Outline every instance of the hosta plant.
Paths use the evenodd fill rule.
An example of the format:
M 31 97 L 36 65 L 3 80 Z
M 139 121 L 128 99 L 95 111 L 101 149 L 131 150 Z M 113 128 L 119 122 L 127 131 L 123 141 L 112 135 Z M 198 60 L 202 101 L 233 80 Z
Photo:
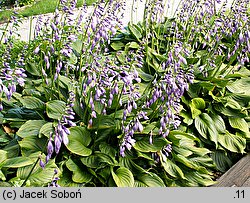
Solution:
M 244 1 L 236 3 L 237 15 L 222 9 L 218 12 L 213 1 L 184 1 L 180 4 L 179 11 L 173 18 L 164 17 L 165 1 L 150 0 L 146 2 L 143 22 L 136 24 L 130 23 L 124 27 L 120 22 L 125 1 L 102 1 L 95 5 L 90 16 L 83 21 L 86 7 L 82 8 L 78 17 L 73 16 L 76 0 L 61 1 L 52 19 L 38 18 L 34 33 L 35 38 L 26 42 L 21 42 L 14 38 L 11 24 L 15 29 L 19 23 L 15 16 L 1 39 L 1 77 L 0 81 L 1 105 L 0 173 L 1 185 L 26 186 L 128 186 L 132 187 L 179 186 L 208 186 L 214 184 L 213 172 L 221 168 L 221 161 L 227 153 L 244 153 L 246 149 L 246 142 L 249 138 L 248 119 L 248 92 L 237 92 L 238 85 L 246 87 L 248 76 L 249 56 L 248 5 Z M 240 24 L 234 25 L 235 18 L 240 19 Z M 235 114 L 228 113 L 231 109 Z

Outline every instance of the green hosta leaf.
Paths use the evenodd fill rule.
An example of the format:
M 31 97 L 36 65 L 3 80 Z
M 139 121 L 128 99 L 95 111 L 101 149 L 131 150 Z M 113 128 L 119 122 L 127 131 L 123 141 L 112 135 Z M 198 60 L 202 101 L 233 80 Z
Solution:
M 8 157 L 7 156 L 7 151 L 1 150 L 0 151 L 0 165 L 1 163 L 1 162 L 5 161 Z
M 22 91 L 22 93 L 23 95 L 36 97 L 37 98 L 41 98 L 42 95 L 41 92 L 38 91 L 32 87 L 28 87 L 26 88 Z M 20 96 L 19 99 L 20 101 L 20 98 L 23 96 Z
M 191 107 L 192 118 L 194 119 L 199 116 L 202 112 L 198 109 Z
M 207 131 L 208 127 L 207 126 L 208 124 L 203 121 L 200 117 L 196 117 L 195 120 L 195 126 L 197 130 L 200 134 L 201 135 L 206 139 L 208 138 L 208 133 L 207 135 L 208 131 L 207 133 L 208 129 Z
M 157 123 L 155 122 L 151 122 L 153 123 L 150 123 L 145 126 L 144 127 L 142 133 L 143 134 L 148 134 L 152 133 L 152 135 L 158 135 L 159 134 L 159 130 L 157 126 Z
M 220 133 L 225 133 L 226 131 L 226 126 L 224 121 L 220 115 L 216 114 L 212 114 L 210 115 L 212 119 L 217 131 Z
M 141 46 L 137 43 L 135 42 L 131 42 L 125 45 L 128 46 L 129 48 L 136 49 L 137 49 Z
M 239 136 L 232 134 L 227 131 L 226 132 L 225 134 L 219 134 L 218 138 L 218 142 L 225 148 L 230 151 L 238 153 L 244 153 L 244 151 L 246 147 L 246 139 L 243 138 Z
M 113 178 L 115 182 L 118 187 L 133 187 L 134 185 L 134 178 L 132 172 L 128 169 L 124 167 L 121 167 L 119 168 L 115 171 L 112 170 L 111 173 Z
M 158 52 L 153 51 L 152 54 L 160 61 L 166 61 L 168 58 L 165 56 L 161 54 L 156 53 Z M 184 59 L 185 61 L 185 58 Z M 162 69 L 161 68 L 161 70 L 162 70 Z
M 46 112 L 49 118 L 56 119 L 56 120 L 61 119 L 62 115 L 65 113 L 65 109 L 66 105 L 65 102 L 58 100 L 52 100 L 54 101 L 50 101 L 46 103 Z
M 193 119 L 200 115 L 202 112 L 200 111 L 204 109 L 206 105 L 204 100 L 201 98 L 195 98 L 191 100 L 190 108 L 191 108 L 192 117 Z
M 190 105 L 197 109 L 203 110 L 204 108 L 205 110 L 206 105 L 205 101 L 203 100 L 205 99 L 199 98 L 195 98 L 191 100 L 191 104 Z
M 193 154 L 193 152 L 187 149 L 182 148 L 174 146 L 173 147 L 173 151 L 175 151 L 175 152 L 184 156 L 187 157 Z
M 166 187 L 166 186 L 163 181 L 157 174 L 150 172 L 149 173 L 143 174 L 137 176 L 138 181 L 139 181 L 149 187 Z
M 122 52 L 116 53 L 116 56 L 120 63 L 124 64 L 126 60 L 126 52 L 124 51 L 120 51 Z
M 175 134 L 175 135 L 171 132 L 168 137 L 173 143 L 173 145 L 180 148 L 184 148 L 190 150 L 190 148 L 195 146 L 195 144 L 194 140 L 189 138 L 184 135 L 186 133 L 180 134 L 182 133 Z
M 12 186 L 13 187 L 21 187 L 25 180 L 21 180 L 20 178 L 16 177 L 13 178 L 8 181 Z M 29 182 L 28 180 L 26 185 L 29 186 L 30 186 L 29 183 Z
M 86 146 L 88 146 L 89 145 L 91 141 L 91 137 L 89 132 L 85 127 L 81 127 L 77 126 L 76 127 L 72 127 L 68 130 L 70 130 L 70 135 L 68 136 L 73 135 L 71 136 L 76 138 L 75 139 L 79 140 L 80 142 L 80 139 L 82 143 Z
M 13 121 L 9 120 L 6 122 L 8 123 L 10 127 L 9 131 L 10 129 L 14 130 L 14 128 L 18 128 L 17 129 L 21 128 L 21 127 L 25 122 L 26 121 L 28 120 L 19 121 L 17 120 L 11 120 Z M 10 133 L 11 135 L 11 132 Z
M 198 157 L 189 158 L 189 160 L 198 164 L 199 165 L 203 166 L 207 168 L 214 168 L 215 164 L 214 166 L 213 162 L 212 158 L 208 157 L 210 156 L 206 156 L 200 157 L 202 156 L 196 156 Z
M 113 118 L 109 116 L 101 116 L 96 119 L 94 119 L 93 124 L 93 125 L 92 129 L 105 130 L 103 129 L 115 128 L 115 122 Z
M 151 75 L 146 73 L 142 70 L 140 68 L 136 68 L 137 71 L 139 76 L 140 76 L 140 78 L 146 82 L 147 82 L 151 81 L 154 77 Z
M 236 69 L 239 71 L 237 72 L 243 75 L 240 77 L 244 77 L 248 76 L 249 78 L 250 74 L 250 70 L 246 67 L 242 67 L 238 70 L 237 66 Z
M 147 61 L 149 65 L 153 68 L 154 68 L 155 71 L 160 72 L 164 70 L 161 69 L 162 67 L 158 61 L 155 57 L 156 56 L 153 56 L 150 61 Z M 150 49 L 148 46 L 148 50 L 147 53 L 149 57 L 150 54 Z
M 212 91 L 214 89 L 215 85 L 209 81 L 210 82 L 205 81 L 207 82 L 201 81 L 203 82 L 199 82 L 198 85 L 208 90 L 208 91 Z
M 50 133 L 53 132 L 54 132 L 53 123 L 52 122 L 48 122 L 44 124 L 40 129 L 39 133 L 39 137 L 43 137 L 41 136 L 43 135 L 49 138 L 50 137 Z
M 16 121 L 33 120 L 38 120 L 42 117 L 34 110 L 23 108 L 13 108 L 9 110 L 8 110 L 6 114 L 5 113 L 5 117 L 7 120 Z
M 213 91 L 209 91 L 208 94 L 209 95 L 213 98 L 211 99 L 219 103 L 223 102 L 225 100 L 223 98 L 219 96 L 220 97 L 216 96 L 215 96 Z
M 231 160 L 226 154 L 226 152 L 220 150 L 216 150 L 218 151 L 213 152 L 211 157 L 212 157 L 213 160 L 217 168 L 218 169 L 222 172 L 226 172 L 233 164 Z
M 103 163 L 101 162 L 106 163 L 109 165 L 115 165 L 118 163 L 114 160 L 116 159 L 114 159 L 110 156 L 104 153 L 100 152 L 95 152 L 95 156 L 96 154 L 99 158 L 99 163 Z
M 120 50 L 124 47 L 125 47 L 124 43 L 120 42 L 122 41 L 119 41 L 111 43 L 111 47 L 116 51 Z
M 230 82 L 226 87 L 227 89 L 233 93 L 240 93 L 248 95 L 250 95 L 250 78 L 248 77 L 246 78 L 242 78 L 233 82 Z
M 180 115 L 183 119 L 184 117 L 183 122 L 186 123 L 188 125 L 192 125 L 193 123 L 193 119 L 192 118 L 193 116 L 189 113 L 183 109 L 180 113 Z M 200 113 L 200 110 L 199 111 Z
M 42 186 L 46 186 L 50 183 L 53 178 L 55 174 L 54 170 L 59 168 L 57 166 L 55 163 L 54 159 L 51 159 L 46 165 L 44 169 L 39 166 L 41 165 L 38 164 L 36 165 L 28 179 L 30 186 L 37 187 L 37 186 L 41 187 Z M 33 165 L 29 165 L 31 166 L 27 166 L 19 168 L 18 167 L 17 173 L 17 177 L 18 177 L 23 180 L 25 180 L 28 176 L 32 169 Z M 45 155 L 43 155 L 43 158 L 45 158 Z
M 230 98 L 235 101 L 236 101 L 239 106 L 240 104 L 241 109 L 240 107 L 241 110 L 243 106 L 248 106 L 248 105 L 250 101 L 250 95 L 237 94 L 235 93 L 229 96 L 229 98 Z
M 61 178 L 57 181 L 58 185 L 60 185 L 62 187 L 82 187 L 84 183 L 83 184 L 77 183 L 72 180 L 72 174 L 71 172 L 67 170 L 67 171 L 65 170 L 60 177 Z
M 26 157 L 17 157 L 13 158 L 7 159 L 0 164 L 0 168 L 4 168 L 2 167 L 9 168 L 17 168 L 33 164 L 34 163 L 30 158 Z
M 38 152 L 42 152 L 45 148 L 46 150 L 46 144 L 48 139 L 46 137 L 40 138 L 35 137 L 37 136 L 29 136 L 31 137 L 26 137 L 20 141 L 19 142 L 20 148 L 21 146 L 22 155 L 28 156 L 32 154 L 33 153 Z
M 114 129 L 112 128 L 107 128 L 109 129 L 104 129 L 100 131 L 97 132 L 96 140 L 95 141 L 96 143 L 100 143 L 101 141 L 105 141 L 111 136 L 114 131 Z
M 76 96 L 74 104 L 73 109 L 77 116 L 79 116 L 80 119 L 84 120 L 85 116 L 84 113 L 84 109 L 86 108 L 82 108 L 81 105 L 81 100 L 79 94 L 76 94 Z
M 78 39 L 74 42 L 73 42 L 71 46 L 72 46 L 73 50 L 75 50 L 78 54 L 82 53 L 82 49 L 83 43 L 80 39 Z
M 1 169 L 0 172 L 0 180 L 6 181 L 6 178 L 3 172 L 2 171 Z M 3 187 L 1 185 L 1 181 L 0 183 L 0 187 Z
M 95 153 L 89 156 L 81 158 L 82 163 L 88 167 L 91 168 L 97 168 L 101 166 L 101 163 L 104 163 L 110 165 L 117 165 L 117 161 L 108 155 L 100 152 L 95 152 Z
M 135 163 L 134 162 L 134 161 L 129 158 L 125 157 L 121 157 L 119 161 L 120 165 L 125 167 L 129 169 L 134 173 L 132 174 L 147 173 L 147 171 Z
M 233 72 L 233 74 L 228 74 L 224 77 L 227 78 L 234 78 L 249 77 L 250 75 L 250 70 L 249 70 L 245 67 L 241 67 L 239 71 L 238 68 L 235 67 L 235 70 L 237 71 L 232 71 L 229 73 Z M 229 66 L 231 67 L 233 66 Z M 232 68 L 228 68 L 230 69 Z
M 139 157 L 145 159 L 153 163 L 154 163 L 155 160 L 153 159 L 150 153 L 143 153 L 139 151 L 137 151 L 138 158 Z
M 172 131 L 171 131 L 168 137 L 169 137 L 170 135 L 171 139 L 177 138 L 183 140 L 181 139 L 185 139 L 185 141 L 190 140 L 191 140 L 193 144 L 193 141 L 199 141 L 199 139 L 195 136 L 193 134 L 184 132 L 179 130 L 174 130 Z
M 73 65 L 77 63 L 77 57 L 73 52 L 72 54 L 71 52 L 70 57 L 68 61 L 69 63 Z
M 138 88 L 138 92 L 143 96 L 140 98 L 143 98 L 149 94 L 150 88 L 147 88 L 150 86 L 146 83 L 140 82 L 142 83 L 137 83 L 136 85 Z M 149 110 L 146 110 L 148 116 L 154 111 L 151 109 L 147 109 Z M 150 123 L 149 125 L 155 123 L 157 122 L 152 122 L 154 123 Z M 122 117 L 123 116 L 119 117 L 122 118 Z
M 208 150 L 210 149 L 198 147 L 193 146 L 187 147 L 186 145 L 187 148 L 185 149 L 188 149 L 194 153 L 195 154 L 199 156 L 204 156 L 212 151 Z
M 17 132 L 16 134 L 21 137 L 23 138 L 32 136 L 36 136 L 38 135 L 41 128 L 46 122 L 47 121 L 41 120 L 30 120 L 26 122 L 25 122 Z
M 200 169 L 200 165 L 199 167 L 195 162 L 193 162 L 182 155 L 179 154 L 175 156 L 174 155 L 176 162 L 179 162 L 192 169 L 198 170 Z
M 207 55 L 208 55 L 208 51 L 206 50 L 200 50 L 196 52 L 196 56 L 199 58 L 203 57 Z
M 131 24 L 131 23 L 128 24 L 128 28 L 134 38 L 135 37 L 139 42 L 140 38 L 142 38 L 142 35 L 139 29 L 138 30 L 138 26 L 137 28 L 136 26 Z
M 141 152 L 155 152 L 159 151 L 165 146 L 168 144 L 169 144 L 171 143 L 164 138 L 158 138 L 154 139 L 153 143 L 151 145 L 149 142 L 148 138 L 143 138 L 143 139 L 136 142 L 134 146 L 135 149 Z
M 225 107 L 229 107 L 233 109 L 241 110 L 242 107 L 241 106 L 238 102 L 233 99 L 229 98 L 228 98 L 226 103 L 225 106 Z
M 68 135 L 69 142 L 66 147 L 68 148 L 68 150 L 75 154 L 82 156 L 87 156 L 91 155 L 92 151 L 91 149 L 87 148 L 91 141 L 90 133 L 84 127 L 80 127 L 76 126 L 77 127 L 71 127 L 70 130 L 70 135 Z
M 39 99 L 35 97 L 30 96 L 26 96 L 21 99 L 20 100 L 20 101 L 25 108 L 29 109 L 33 109 L 40 110 L 44 108 L 44 105 L 45 103 Z
M 89 168 L 98 168 L 100 166 L 100 162 L 98 161 L 100 161 L 100 157 L 99 157 L 95 154 L 91 155 L 86 157 L 84 157 L 80 159 L 83 164 Z
M 215 78 L 215 77 L 210 81 L 214 84 L 216 84 L 216 86 L 221 88 L 225 88 L 228 83 L 228 79 L 225 79 L 221 77 L 219 78 Z
M 210 176 L 201 175 L 199 172 L 192 172 L 194 171 L 187 173 L 186 177 L 187 177 L 188 180 L 199 184 L 199 185 L 206 186 L 210 186 L 216 183 L 210 178 Z
M 9 139 L 4 138 L 0 138 L 0 143 L 3 144 L 7 144 L 9 141 Z M 0 132 L 3 133 L 4 135 L 4 132 Z
M 239 136 L 246 139 L 247 141 L 249 139 L 250 141 L 250 132 L 248 132 L 238 131 L 237 133 L 236 131 L 236 136 Z
M 58 76 L 59 80 L 59 83 L 60 87 L 67 89 L 69 89 L 69 88 L 72 84 L 72 80 L 69 78 L 65 76 L 60 75 Z
M 17 140 L 14 139 L 10 141 L 8 145 L 7 145 L 3 148 L 6 152 L 7 150 L 8 155 L 8 159 L 9 158 L 17 157 L 19 155 L 20 151 L 20 147 Z
M 72 180 L 77 183 L 86 183 L 91 181 L 92 177 L 93 176 L 86 171 L 87 170 L 83 170 L 71 159 L 69 159 L 66 163 L 67 168 L 71 171 L 73 172 Z
M 209 135 L 209 137 L 211 141 L 212 141 L 217 145 L 218 140 L 217 139 L 218 133 L 215 126 L 213 121 L 211 117 L 206 113 L 202 113 L 201 115 L 195 118 L 195 126 L 197 130 L 200 134 L 200 135 L 206 139 L 207 139 Z
M 35 76 L 41 76 L 41 73 L 39 68 L 37 68 L 37 64 L 35 63 L 30 62 L 28 61 L 25 67 L 25 70 L 31 74 Z
M 229 117 L 229 122 L 232 127 L 240 130 L 244 132 L 249 132 L 249 128 L 248 124 L 244 118 L 234 117 Z
M 246 112 L 236 109 L 234 109 L 228 106 L 229 107 L 224 107 L 224 105 L 214 105 L 215 109 L 219 112 L 220 112 L 225 115 L 228 116 L 235 117 L 239 117 L 243 118 L 247 116 L 248 114 L 247 110 Z
M 166 161 L 163 161 L 162 159 L 161 163 L 165 171 L 170 175 L 175 178 L 178 178 L 185 179 L 184 173 L 183 172 L 177 165 L 167 158 Z
M 135 179 L 134 187 L 147 187 L 147 185 L 140 181 L 136 180 Z
M 111 157 L 115 157 L 117 152 L 116 151 L 113 147 L 104 142 L 100 144 L 99 147 L 100 151 L 105 154 L 109 155 Z
M 7 182 L 1 182 L 0 180 L 0 187 L 12 187 L 13 185 Z
M 98 170 L 98 175 L 99 175 L 105 179 L 103 180 L 106 180 L 110 179 L 111 175 L 111 169 L 112 171 L 111 167 L 107 166 L 108 167 L 101 168 L 99 172 Z

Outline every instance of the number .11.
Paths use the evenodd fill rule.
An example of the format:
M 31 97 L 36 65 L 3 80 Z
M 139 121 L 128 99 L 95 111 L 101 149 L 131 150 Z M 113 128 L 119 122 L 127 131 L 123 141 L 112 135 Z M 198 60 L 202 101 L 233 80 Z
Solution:
M 239 198 L 237 199 L 242 198 L 244 199 L 245 197 L 245 191 L 243 190 L 239 191 L 241 190 L 237 190 L 236 192 L 237 196 L 236 198 Z

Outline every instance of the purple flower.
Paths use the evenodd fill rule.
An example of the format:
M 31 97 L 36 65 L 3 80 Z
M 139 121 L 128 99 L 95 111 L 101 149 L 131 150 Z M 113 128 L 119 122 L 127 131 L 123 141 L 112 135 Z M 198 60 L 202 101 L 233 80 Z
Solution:
M 35 48 L 34 53 L 37 54 L 38 54 L 40 50 L 40 46 L 39 46 Z
M 39 163 L 40 167 L 44 169 L 45 167 L 45 163 L 40 159 Z
M 59 177 L 54 177 L 58 174 L 58 170 L 56 168 L 54 171 L 54 176 L 52 182 L 47 186 L 50 187 L 60 187 L 57 182 L 59 179 Z
M 143 126 L 139 121 L 138 119 L 137 121 L 138 127 L 138 131 L 141 132 L 143 131 Z
M 54 148 L 52 142 L 52 138 L 50 137 L 47 147 L 47 154 L 49 157 L 50 159 L 54 150 Z M 51 134 L 51 136 L 52 136 L 52 135 Z
M 51 28 L 55 31 L 57 31 L 57 29 L 56 25 L 52 22 L 51 24 Z
M 61 133 L 63 134 L 61 134 L 63 143 L 65 144 L 63 145 L 67 145 L 69 142 L 68 135 L 63 129 Z
M 153 134 L 151 129 L 149 138 L 149 142 L 152 146 L 153 142 Z
M 54 140 L 55 148 L 55 153 L 58 154 L 60 150 L 62 141 L 62 139 L 58 132 L 54 132 L 56 133 L 55 136 Z
M 244 42 L 244 38 L 242 32 L 240 32 L 239 37 L 239 42 L 242 43 Z
M 3 109 L 3 106 L 1 101 L 0 103 L 0 111 L 4 110 Z
M 50 67 L 49 57 L 45 55 L 44 57 L 44 61 L 46 65 L 46 68 L 49 69 Z

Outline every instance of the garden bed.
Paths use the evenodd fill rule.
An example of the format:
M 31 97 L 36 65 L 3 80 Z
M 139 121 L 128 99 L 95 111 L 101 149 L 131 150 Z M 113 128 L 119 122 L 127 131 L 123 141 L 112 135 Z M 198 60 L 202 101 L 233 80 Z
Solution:
M 13 17 L 0 40 L 0 94 L 0 122 L 2 126 L 0 132 L 0 185 L 11 186 L 59 186 L 114 187 L 139 187 L 210 186 L 215 184 L 215 174 L 225 172 L 249 150 L 250 134 L 249 130 L 250 120 L 249 114 L 250 96 L 249 86 L 250 82 L 249 53 L 250 48 L 249 17 L 249 4 L 245 1 L 237 1 L 230 11 L 225 5 L 217 12 L 214 1 L 187 1 L 182 3 L 174 18 L 164 17 L 164 1 L 150 0 L 146 6 L 143 21 L 135 24 L 131 22 L 124 27 L 121 23 L 125 4 L 121 1 L 110 1 L 97 3 L 90 17 L 84 22 L 81 13 L 77 19 L 73 18 L 76 1 L 70 0 L 62 2 L 51 19 L 39 17 L 35 25 L 34 38 L 26 42 L 15 38 L 13 34 L 18 30 L 19 21 L 17 16 Z

